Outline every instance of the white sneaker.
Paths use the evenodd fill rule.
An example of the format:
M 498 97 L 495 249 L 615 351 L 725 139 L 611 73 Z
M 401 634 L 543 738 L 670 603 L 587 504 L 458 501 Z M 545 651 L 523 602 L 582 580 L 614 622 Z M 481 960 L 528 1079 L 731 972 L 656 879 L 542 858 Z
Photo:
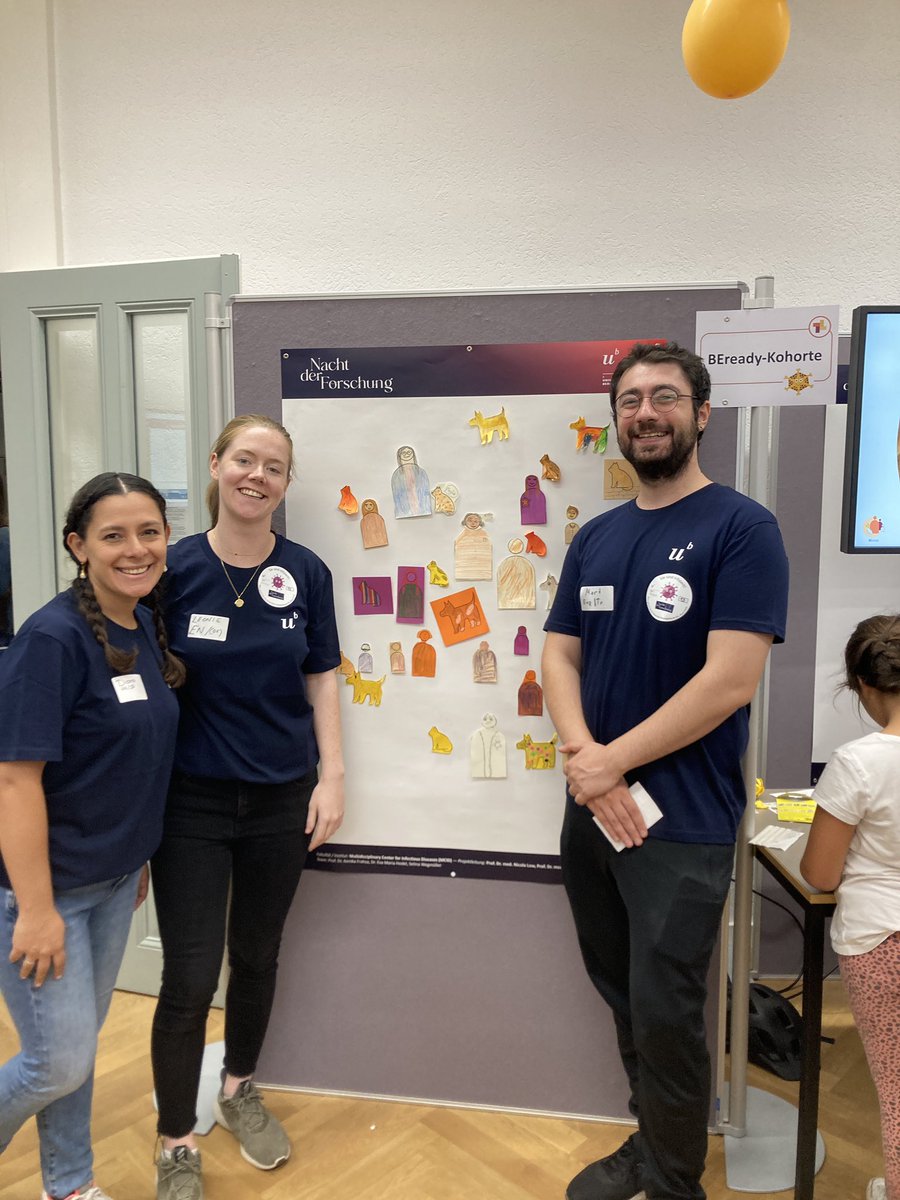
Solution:
M 869 1181 L 866 1192 L 866 1200 L 885 1200 L 886 1194 L 885 1178 L 875 1178 Z
M 62 1200 L 112 1200 L 109 1196 L 93 1183 L 91 1183 L 71 1193 Z M 52 1200 L 46 1191 L 42 1191 L 42 1200 Z

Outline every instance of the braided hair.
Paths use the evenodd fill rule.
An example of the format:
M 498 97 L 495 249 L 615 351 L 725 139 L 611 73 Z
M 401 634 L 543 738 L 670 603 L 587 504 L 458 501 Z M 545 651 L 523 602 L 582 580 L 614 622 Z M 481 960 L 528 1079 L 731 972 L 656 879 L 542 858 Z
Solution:
M 152 483 L 138 476 L 119 472 L 104 472 L 91 479 L 78 490 L 70 503 L 63 530 L 63 545 L 78 567 L 83 567 L 67 541 L 72 533 L 83 540 L 90 525 L 95 504 L 110 496 L 140 492 L 151 498 L 159 510 L 163 525 L 166 521 L 166 501 Z M 78 609 L 90 627 L 96 640 L 103 650 L 107 664 L 114 673 L 131 672 L 137 658 L 137 650 L 126 651 L 110 644 L 105 620 L 88 573 L 83 569 L 71 585 Z M 159 582 L 144 599 L 153 614 L 156 637 L 162 656 L 162 675 L 168 685 L 174 688 L 181 686 L 186 676 L 184 664 L 169 649 L 167 636 L 159 605 Z
M 865 684 L 881 692 L 900 695 L 900 615 L 874 615 L 859 623 L 848 641 L 845 651 L 845 665 L 846 675 L 844 686 L 856 694 L 860 694 L 860 684 Z

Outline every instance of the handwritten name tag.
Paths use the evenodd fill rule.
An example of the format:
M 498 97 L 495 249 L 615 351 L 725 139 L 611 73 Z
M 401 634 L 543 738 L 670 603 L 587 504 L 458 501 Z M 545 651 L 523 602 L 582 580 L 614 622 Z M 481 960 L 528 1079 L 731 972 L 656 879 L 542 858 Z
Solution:
M 117 675 L 112 678 L 112 683 L 120 703 L 142 700 L 146 701 L 148 697 L 143 680 L 140 674 Z
M 187 637 L 192 638 L 197 638 L 222 642 L 226 640 L 228 631 L 229 617 L 194 613 L 190 617 Z
M 585 586 L 580 589 L 580 606 L 582 611 L 613 611 L 614 605 L 614 589 L 612 585 L 599 585 L 597 586 Z

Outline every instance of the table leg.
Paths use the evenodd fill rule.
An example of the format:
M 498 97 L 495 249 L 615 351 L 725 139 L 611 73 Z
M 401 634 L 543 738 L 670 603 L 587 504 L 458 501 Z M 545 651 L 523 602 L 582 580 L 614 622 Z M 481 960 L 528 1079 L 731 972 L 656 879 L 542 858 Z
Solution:
M 814 1188 L 821 1045 L 822 1001 L 822 981 L 825 913 L 824 906 L 810 905 L 806 909 L 804 925 L 803 987 L 803 1027 L 801 1049 L 801 1071 L 799 1091 L 795 1184 L 794 1200 L 813 1200 Z

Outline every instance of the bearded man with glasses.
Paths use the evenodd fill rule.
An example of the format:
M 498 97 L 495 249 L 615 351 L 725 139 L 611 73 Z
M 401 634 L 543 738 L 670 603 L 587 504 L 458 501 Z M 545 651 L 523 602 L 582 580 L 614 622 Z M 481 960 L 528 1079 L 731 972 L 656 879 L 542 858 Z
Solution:
M 702 474 L 697 447 L 710 417 L 710 378 L 700 357 L 671 342 L 661 345 L 639 344 L 617 365 L 609 393 L 621 452 L 639 476 L 638 497 L 587 522 L 571 543 L 548 621 L 542 666 L 545 699 L 566 753 L 567 801 L 561 841 L 563 875 L 588 976 L 611 1009 L 638 1129 L 615 1154 L 585 1167 L 568 1186 L 567 1200 L 702 1200 L 710 1097 L 710 1067 L 704 1024 L 707 973 L 731 876 L 735 835 L 746 803 L 740 760 L 747 743 L 749 707 L 772 643 L 785 638 L 788 566 L 778 526 L 769 510 Z M 646 821 L 630 788 L 639 783 L 663 814 L 653 823 Z M 594 817 L 619 845 L 618 851 L 597 826 Z

